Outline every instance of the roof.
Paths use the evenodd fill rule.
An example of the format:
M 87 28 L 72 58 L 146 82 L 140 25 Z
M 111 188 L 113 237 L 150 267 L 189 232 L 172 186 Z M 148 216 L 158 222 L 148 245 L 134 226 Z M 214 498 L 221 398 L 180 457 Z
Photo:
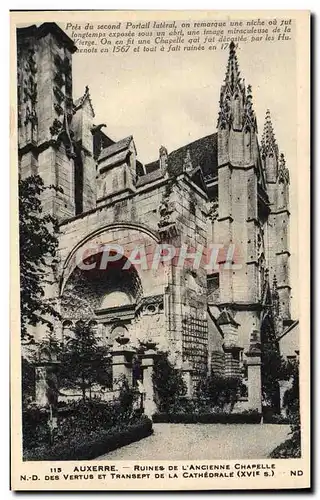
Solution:
M 87 101 L 89 104 L 93 116 L 94 118 L 95 114 L 92 103 L 89 91 L 89 87 L 87 86 L 86 85 L 84 95 L 74 101 L 74 110 L 76 111 L 83 107 L 84 103 Z
M 229 312 L 225 310 L 223 310 L 219 316 L 217 320 L 217 323 L 219 326 L 224 325 L 230 324 L 234 326 L 238 327 L 239 325 L 233 318 Z
M 36 36 L 37 38 L 41 38 L 47 36 L 50 32 L 59 41 L 72 53 L 73 53 L 78 49 L 73 41 L 56 23 L 52 22 L 42 23 L 38 28 L 35 24 L 28 27 L 21 28 L 17 28 L 17 38 L 30 37 Z
M 108 158 L 113 155 L 122 151 L 129 148 L 128 147 L 133 139 L 132 135 L 127 137 L 103 149 L 102 150 L 98 159 L 99 162 L 104 159 Z
M 215 133 L 199 139 L 180 148 L 171 152 L 168 156 L 168 170 L 169 174 L 176 176 L 182 173 L 188 149 L 189 151 L 193 167 L 200 166 L 205 180 L 208 180 L 217 177 L 218 173 L 217 146 L 217 133 Z M 147 173 L 159 168 L 159 160 L 150 163 L 145 166 Z
M 127 157 L 129 153 L 127 149 L 125 149 L 114 155 L 109 157 L 105 157 L 104 160 L 103 164 L 100 165 L 99 169 L 100 173 L 102 172 L 109 167 L 121 164 L 126 161 Z
M 278 338 L 278 340 L 282 339 L 285 336 L 294 328 L 299 324 L 299 320 L 295 320 L 286 328 Z
M 101 126 L 95 126 L 95 125 L 92 127 L 93 141 L 94 158 L 96 161 L 99 157 L 101 150 L 107 148 L 115 143 L 115 141 L 114 141 L 101 130 Z
M 143 186 L 144 185 L 155 181 L 163 177 L 163 174 L 160 168 L 156 170 L 154 170 L 144 175 L 138 177 L 136 184 L 137 187 Z
M 217 321 L 217 319 L 211 309 L 212 309 L 211 306 L 208 305 L 207 310 L 209 314 L 209 316 L 212 321 L 220 334 L 223 339 L 224 337 L 224 333 L 221 328 Z

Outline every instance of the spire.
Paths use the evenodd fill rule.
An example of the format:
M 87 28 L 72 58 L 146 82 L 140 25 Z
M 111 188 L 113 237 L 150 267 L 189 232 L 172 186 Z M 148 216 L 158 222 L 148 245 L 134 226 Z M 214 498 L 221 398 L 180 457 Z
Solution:
M 289 184 L 290 180 L 289 171 L 287 167 L 286 168 L 286 163 L 285 158 L 283 153 L 281 153 L 280 157 L 279 164 L 278 181 L 285 184 Z
M 274 134 L 271 118 L 270 112 L 269 108 L 266 112 L 266 114 L 263 133 L 262 137 L 261 146 L 262 158 L 264 159 L 268 156 L 273 156 L 278 157 L 278 146 Z
M 232 41 L 229 46 L 229 57 L 227 65 L 227 69 L 225 77 L 225 83 L 229 88 L 232 94 L 234 92 L 237 86 L 237 85 L 240 81 L 240 74 L 238 62 L 234 42 Z
M 244 79 L 240 77 L 240 71 L 234 42 L 231 42 L 229 48 L 229 55 L 226 72 L 223 84 L 221 88 L 219 105 L 220 105 L 218 121 L 218 126 L 221 130 L 226 129 L 231 127 L 235 130 L 241 131 L 246 121 L 246 104 L 252 112 L 251 94 L 250 94 L 247 103 L 246 91 Z M 255 123 L 255 118 L 250 119 L 251 125 Z

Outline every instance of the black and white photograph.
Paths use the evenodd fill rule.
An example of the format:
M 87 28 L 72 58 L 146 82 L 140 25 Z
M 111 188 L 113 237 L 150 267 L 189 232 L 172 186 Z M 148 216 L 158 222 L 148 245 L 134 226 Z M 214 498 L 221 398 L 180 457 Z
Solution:
M 302 75 L 303 50 L 308 51 L 309 12 L 192 11 L 130 12 L 11 12 L 15 122 L 12 186 L 18 209 L 16 236 L 17 252 L 15 318 L 11 339 L 16 370 L 12 378 L 13 403 L 14 489 L 255 489 L 309 486 L 309 406 L 307 392 L 309 372 L 308 262 L 300 256 L 308 253 L 309 137 L 300 127 L 308 117 L 308 74 Z M 306 41 L 297 43 L 304 25 Z

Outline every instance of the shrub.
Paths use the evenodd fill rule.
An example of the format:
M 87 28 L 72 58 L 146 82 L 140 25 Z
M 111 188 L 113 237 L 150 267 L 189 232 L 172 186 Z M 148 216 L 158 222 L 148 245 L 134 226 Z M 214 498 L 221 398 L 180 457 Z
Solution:
M 109 403 L 95 397 L 90 400 L 84 400 L 73 401 L 66 405 L 62 406 L 53 412 L 57 419 L 57 426 L 51 433 L 49 425 L 49 409 L 40 409 L 35 406 L 29 406 L 23 413 L 23 445 L 25 450 L 34 448 L 42 444 L 47 446 L 52 440 L 56 443 L 65 441 L 71 435 L 78 435 L 85 438 L 95 433 L 105 432 L 109 429 L 120 425 L 125 426 L 137 421 L 141 416 L 139 411 L 133 409 L 134 393 L 124 382 L 120 391 L 120 398 Z
M 113 450 L 139 440 L 152 434 L 152 424 L 151 420 L 143 416 L 133 422 L 128 424 L 122 423 L 115 424 L 108 429 L 99 429 L 86 434 L 78 431 L 70 433 L 63 440 L 59 440 L 51 446 L 45 445 L 38 446 L 31 450 L 24 450 L 24 460 L 42 461 L 47 460 L 91 460 L 101 455 L 109 452 Z
M 37 445 L 42 443 L 47 444 L 50 440 L 50 430 L 48 424 L 48 411 L 44 409 L 40 409 L 34 405 L 24 408 L 22 414 L 22 421 L 23 443 L 24 448 L 31 448 Z
M 241 380 L 236 377 L 224 377 L 213 373 L 200 381 L 196 391 L 198 403 L 200 407 L 210 407 L 216 411 L 223 411 L 227 408 L 231 412 L 238 398 L 238 394 L 240 393 Z
M 22 356 L 21 361 L 21 371 L 22 393 L 22 404 L 24 409 L 28 402 L 33 400 L 35 395 L 35 369 L 33 364 L 29 360 Z
M 187 387 L 179 370 L 174 368 L 170 362 L 167 353 L 159 353 L 159 356 L 156 358 L 152 378 L 158 406 L 159 410 L 165 412 L 169 411 L 170 407 L 178 405 L 181 397 L 185 396 L 187 392 Z
M 300 422 L 291 424 L 291 430 L 290 434 L 292 436 L 275 448 L 270 454 L 270 458 L 301 458 L 301 441 Z
M 127 379 L 124 375 L 120 381 L 120 393 L 116 403 L 118 408 L 119 414 L 125 419 L 130 419 L 133 413 L 134 409 L 134 404 L 136 401 L 138 396 L 136 390 L 132 387 L 130 387 Z
M 284 405 L 291 429 L 290 433 L 291 437 L 274 449 L 270 455 L 271 458 L 301 458 L 301 435 L 300 412 L 299 383 L 299 367 L 297 362 L 291 364 L 292 376 L 292 386 L 286 392 L 284 396 Z
M 241 424 L 245 423 L 252 424 L 260 422 L 261 415 L 257 412 L 251 412 L 241 414 L 223 413 L 196 413 L 158 413 L 153 416 L 153 422 L 158 423 L 180 423 L 189 424 L 193 423 L 204 424 Z

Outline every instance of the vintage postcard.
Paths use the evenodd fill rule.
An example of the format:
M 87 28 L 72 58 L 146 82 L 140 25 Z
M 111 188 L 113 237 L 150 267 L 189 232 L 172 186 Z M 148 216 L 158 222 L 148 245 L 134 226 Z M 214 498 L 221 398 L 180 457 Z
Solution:
M 293 489 L 310 487 L 310 416 L 309 205 L 310 161 L 309 143 L 310 15 L 308 11 L 28 11 L 11 13 L 11 366 L 11 486 L 13 490 L 189 490 Z

